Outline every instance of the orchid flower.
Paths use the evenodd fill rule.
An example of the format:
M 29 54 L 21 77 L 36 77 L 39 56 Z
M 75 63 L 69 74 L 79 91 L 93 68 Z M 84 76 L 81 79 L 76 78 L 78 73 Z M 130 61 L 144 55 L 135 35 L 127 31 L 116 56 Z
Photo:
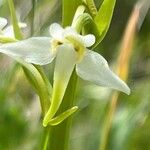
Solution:
M 130 95 L 130 90 L 126 83 L 122 80 L 110 70 L 107 62 L 101 55 L 95 52 L 88 49 L 90 47 L 95 43 L 95 35 L 89 34 L 84 36 L 79 34 L 73 27 L 69 27 L 63 28 L 57 23 L 53 23 L 50 27 L 49 32 L 50 30 L 50 37 L 33 37 L 25 40 L 12 43 L 8 44 L 4 44 L 0 46 L 0 52 L 8 55 L 13 58 L 17 60 L 23 60 L 29 63 L 40 65 L 45 65 L 51 63 L 55 58 L 54 81 L 53 86 L 53 90 L 50 107 L 47 113 L 44 118 L 43 123 L 44 126 L 51 122 L 57 111 L 61 103 L 67 86 L 71 75 L 75 67 L 77 75 L 84 80 L 89 81 L 100 86 L 103 86 L 115 89 L 123 92 Z
M 7 19 L 0 17 L 0 43 L 11 42 L 17 41 L 15 38 L 13 30 L 13 26 L 11 25 L 7 26 L 8 22 L 7 23 Z M 18 24 L 20 28 L 25 28 L 27 25 L 25 23 L 19 22 Z

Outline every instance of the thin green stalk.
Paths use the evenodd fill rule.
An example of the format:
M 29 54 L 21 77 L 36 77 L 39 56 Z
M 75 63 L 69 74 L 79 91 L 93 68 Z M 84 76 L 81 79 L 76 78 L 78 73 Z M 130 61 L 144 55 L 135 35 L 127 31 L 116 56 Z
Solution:
M 69 138 L 70 130 L 72 119 L 72 117 L 70 117 L 65 120 L 65 121 L 60 124 L 56 126 L 51 126 L 50 132 L 49 143 L 49 148 L 52 150 L 68 150 Z M 75 96 L 76 87 L 77 81 L 77 76 L 75 70 L 74 71 L 71 77 L 65 94 L 61 106 L 56 115 L 57 115 L 74 106 Z
M 23 37 L 20 29 L 18 25 L 18 21 L 16 16 L 14 4 L 13 0 L 8 0 L 8 3 L 10 11 L 12 21 L 13 27 L 14 32 L 16 39 L 21 40 Z
M 44 127 L 43 135 L 42 139 L 41 150 L 47 150 L 48 149 L 49 137 L 50 127 L 46 127 L 45 129 Z

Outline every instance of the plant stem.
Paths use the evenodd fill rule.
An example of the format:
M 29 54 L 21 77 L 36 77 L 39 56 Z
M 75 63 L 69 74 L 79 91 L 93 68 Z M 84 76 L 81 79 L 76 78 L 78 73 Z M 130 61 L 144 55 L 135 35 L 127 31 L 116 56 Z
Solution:
M 56 126 L 51 126 L 49 140 L 49 148 L 52 150 L 66 150 L 68 149 L 69 137 L 69 133 L 71 125 L 72 119 L 72 117 L 70 117 L 65 120 L 65 121 L 60 124 Z M 76 71 L 74 71 L 70 79 L 66 92 L 64 96 L 63 101 L 58 111 L 58 115 L 59 114 L 70 108 L 74 105 L 75 94 L 77 81 L 77 76 L 75 72 Z
M 49 137 L 50 127 L 47 127 L 43 129 L 43 134 L 41 142 L 42 140 L 42 142 L 40 146 L 41 148 L 41 150 L 47 150 L 48 149 Z

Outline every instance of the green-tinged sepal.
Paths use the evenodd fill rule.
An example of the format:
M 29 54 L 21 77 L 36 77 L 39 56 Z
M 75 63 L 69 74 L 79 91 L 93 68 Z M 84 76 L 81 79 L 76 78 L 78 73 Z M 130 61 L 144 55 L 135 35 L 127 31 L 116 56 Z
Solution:
M 58 51 L 56 58 L 55 68 L 54 72 L 54 76 L 53 91 L 51 103 L 50 107 L 47 113 L 44 118 L 43 122 L 43 126 L 45 126 L 45 128 L 54 116 L 59 108 L 66 90 L 69 80 L 75 66 L 76 62 L 76 53 L 72 46 L 67 44 L 62 44 L 64 45 L 59 46 Z
M 83 14 L 85 10 L 85 6 L 84 5 L 80 5 L 80 7 L 79 5 L 75 13 L 72 23 L 72 25 L 75 25 L 75 23 L 78 17 Z
M 83 30 L 82 29 L 85 25 L 90 23 L 92 19 L 92 18 L 88 13 L 84 13 L 79 16 L 78 17 L 74 22 L 73 21 L 72 27 L 76 28 L 76 29 L 79 33 Z
M 64 121 L 64 120 L 70 116 L 79 109 L 77 108 L 79 107 L 75 106 L 73 107 L 70 109 L 69 109 L 62 113 L 58 116 L 57 116 L 54 118 L 50 120 L 49 125 L 54 126 L 59 124 Z

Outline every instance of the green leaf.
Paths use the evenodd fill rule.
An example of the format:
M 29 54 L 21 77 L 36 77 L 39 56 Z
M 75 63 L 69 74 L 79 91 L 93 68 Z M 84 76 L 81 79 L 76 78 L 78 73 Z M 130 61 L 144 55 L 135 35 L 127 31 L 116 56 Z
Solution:
M 49 123 L 50 125 L 54 126 L 60 124 L 62 122 L 71 115 L 75 112 L 76 112 L 78 108 L 79 107 L 76 106 L 72 107 L 72 108 L 67 110 L 58 116 L 52 119 Z
M 117 0 L 104 0 L 95 18 L 94 19 L 95 23 L 97 26 L 97 28 L 99 32 L 100 37 L 97 39 L 97 43 L 100 43 L 102 41 L 106 34 L 109 28 L 113 13 L 116 1 Z
M 63 6 L 62 11 L 63 11 L 62 14 L 63 14 L 62 19 L 62 23 L 64 27 L 67 26 L 71 25 L 74 15 L 78 6 L 82 4 L 82 0 L 62 0 L 62 8 Z

